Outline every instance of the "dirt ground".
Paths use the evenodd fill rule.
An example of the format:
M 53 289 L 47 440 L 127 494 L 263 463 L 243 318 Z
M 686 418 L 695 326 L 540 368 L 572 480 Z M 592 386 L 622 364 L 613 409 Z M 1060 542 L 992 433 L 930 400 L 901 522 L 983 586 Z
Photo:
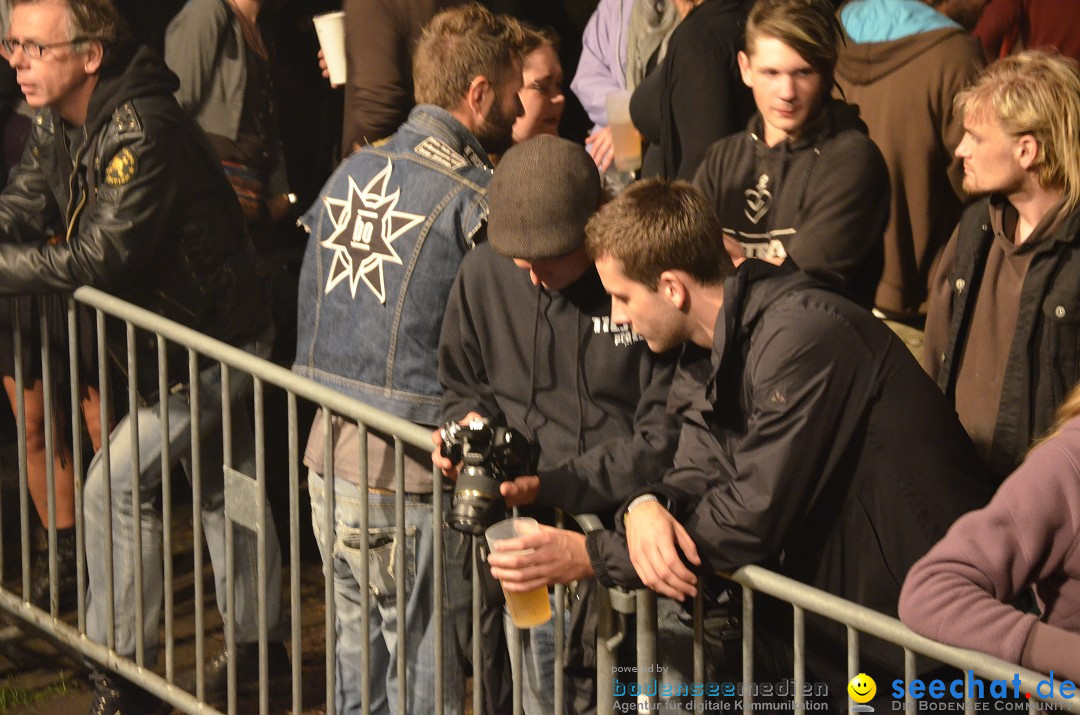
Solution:
M 0 616 L 0 713 L 80 715 L 88 710 L 92 693 L 85 665 L 75 655 L 67 653 L 37 634 L 24 631 L 15 620 Z M 307 519 L 310 512 L 303 496 L 301 506 L 301 614 L 302 702 L 305 714 L 325 711 L 325 642 L 322 568 Z M 178 474 L 173 495 L 174 523 L 187 526 L 174 531 L 173 562 L 175 585 L 175 673 L 179 676 L 194 669 L 195 622 L 190 493 L 182 476 Z M 16 593 L 21 592 L 18 519 L 17 457 L 13 445 L 0 446 L 0 507 L 3 516 L 4 588 Z M 208 658 L 223 649 L 224 637 L 214 598 L 214 583 L 208 555 L 204 555 L 202 575 L 205 598 L 205 653 Z M 284 488 L 270 495 L 281 536 L 283 557 L 287 559 L 288 503 Z M 272 683 L 270 713 L 288 713 L 292 700 L 290 679 L 281 677 Z M 241 699 L 237 706 L 240 713 L 258 712 L 258 697 Z M 288 607 L 289 564 L 283 564 L 284 608 Z M 164 633 L 158 671 L 164 673 Z M 63 616 L 69 624 L 76 624 L 75 612 Z
M 87 711 L 92 698 L 86 667 L 73 655 L 65 652 L 46 639 L 26 632 L 14 624 L 0 628 L 0 713 L 43 715 L 55 713 L 81 714 Z M 325 669 L 323 584 L 321 566 L 316 563 L 302 563 L 301 568 L 301 686 L 303 713 L 320 713 L 325 711 Z M 178 676 L 194 669 L 194 575 L 188 566 L 178 563 L 174 634 L 176 640 L 175 667 Z M 205 653 L 208 657 L 223 648 L 224 640 L 220 618 L 213 603 L 213 574 L 207 565 L 202 573 L 207 600 Z M 290 679 L 283 678 L 272 682 L 270 691 L 271 713 L 289 713 L 292 701 Z M 238 702 L 238 713 L 258 713 L 258 698 L 248 696 Z M 64 619 L 74 626 L 75 614 L 68 614 Z M 161 653 L 158 672 L 163 673 L 164 652 Z M 287 585 L 289 577 L 287 569 L 283 575 Z

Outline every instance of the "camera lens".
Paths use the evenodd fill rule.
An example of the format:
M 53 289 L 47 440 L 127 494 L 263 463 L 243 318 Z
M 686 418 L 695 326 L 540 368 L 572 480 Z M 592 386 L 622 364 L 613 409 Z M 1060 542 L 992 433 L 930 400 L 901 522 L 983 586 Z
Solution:
M 466 466 L 459 475 L 453 494 L 451 508 L 448 521 L 452 527 L 462 532 L 477 536 L 482 535 L 486 528 L 496 521 L 504 511 L 499 490 L 499 482 L 483 467 Z

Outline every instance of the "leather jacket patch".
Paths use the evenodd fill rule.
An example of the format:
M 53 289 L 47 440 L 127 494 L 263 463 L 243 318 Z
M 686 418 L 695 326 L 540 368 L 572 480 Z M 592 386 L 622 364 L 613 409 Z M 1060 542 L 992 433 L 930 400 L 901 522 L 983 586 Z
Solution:
M 124 147 L 113 156 L 106 168 L 105 173 L 105 183 L 110 186 L 118 186 L 126 184 L 135 176 L 137 169 L 137 161 L 135 156 L 129 148 Z

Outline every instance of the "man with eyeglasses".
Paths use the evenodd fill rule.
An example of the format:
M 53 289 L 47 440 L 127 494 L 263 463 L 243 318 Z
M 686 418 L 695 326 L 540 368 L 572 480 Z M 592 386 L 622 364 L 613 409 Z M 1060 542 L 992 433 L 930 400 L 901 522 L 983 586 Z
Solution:
M 239 205 L 205 136 L 173 99 L 179 82 L 155 53 L 123 38 L 120 18 L 110 0 L 15 0 L 10 26 L 0 45 L 30 106 L 36 110 L 26 151 L 0 197 L 0 294 L 66 293 L 84 285 L 93 286 L 246 351 L 259 352 L 269 336 L 270 315 Z M 154 505 L 160 489 L 164 437 L 160 413 L 167 411 L 170 460 L 189 466 L 192 425 L 186 352 L 170 344 L 164 396 L 160 393 L 156 341 L 141 331 L 133 344 L 137 359 L 138 407 L 120 420 L 110 434 L 109 479 L 99 452 L 89 467 L 84 502 L 88 583 L 86 635 L 95 642 L 111 644 L 117 656 L 155 663 L 162 598 L 162 523 Z M 257 534 L 238 524 L 233 527 L 233 573 L 235 638 L 227 656 L 236 658 L 240 678 L 256 665 L 259 611 L 264 609 L 271 634 L 280 621 L 280 552 L 266 500 L 265 601 L 258 599 Z M 222 421 L 222 374 L 218 365 L 203 363 L 198 376 L 202 520 L 223 616 L 226 591 Z M 157 704 L 151 696 L 117 675 L 98 672 L 92 677 L 96 692 L 91 713 L 149 713 Z M 244 474 L 254 474 L 254 447 L 243 401 L 251 382 L 238 376 L 230 382 L 232 467 Z M 109 321 L 105 338 L 111 364 L 126 370 L 128 346 L 123 323 Z M 135 568 L 134 530 L 141 530 L 143 614 L 140 624 L 135 617 L 138 572 Z M 111 517 L 112 590 L 109 594 L 106 525 Z M 207 666 L 208 692 L 218 664 L 226 661 L 215 657 Z M 139 436 L 138 461 L 132 451 L 133 432 Z M 111 502 L 104 499 L 106 482 L 111 483 Z M 138 474 L 139 498 L 131 495 Z

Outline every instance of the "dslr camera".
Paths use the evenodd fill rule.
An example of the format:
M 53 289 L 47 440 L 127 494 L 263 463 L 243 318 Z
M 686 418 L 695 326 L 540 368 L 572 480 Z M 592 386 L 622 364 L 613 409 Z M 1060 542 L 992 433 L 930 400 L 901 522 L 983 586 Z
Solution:
M 511 480 L 518 476 L 535 473 L 538 454 L 537 446 L 514 429 L 499 425 L 493 425 L 486 419 L 473 419 L 464 425 L 449 421 L 440 430 L 441 441 L 440 454 L 456 463 L 462 463 L 453 493 L 448 522 L 453 528 L 478 537 L 505 512 L 499 486 L 500 482 Z

